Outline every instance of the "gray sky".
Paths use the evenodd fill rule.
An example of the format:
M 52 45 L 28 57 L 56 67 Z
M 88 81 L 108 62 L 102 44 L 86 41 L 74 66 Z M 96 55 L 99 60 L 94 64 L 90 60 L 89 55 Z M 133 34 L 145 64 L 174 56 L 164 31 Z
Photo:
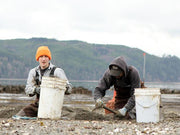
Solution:
M 167 55 L 177 55 L 180 59 L 180 0 L 0 0 L 0 39 L 28 38 L 35 37 L 39 37 L 54 38 L 58 40 L 82 40 L 91 43 L 114 44 L 120 44 L 141 49 L 148 53 L 158 56 Z

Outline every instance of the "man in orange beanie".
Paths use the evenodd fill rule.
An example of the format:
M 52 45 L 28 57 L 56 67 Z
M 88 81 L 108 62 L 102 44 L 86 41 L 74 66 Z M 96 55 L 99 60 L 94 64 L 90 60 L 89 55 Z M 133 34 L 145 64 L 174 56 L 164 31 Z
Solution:
M 46 46 L 41 46 L 37 49 L 36 56 L 36 60 L 38 61 L 40 56 L 43 56 L 44 55 L 49 57 L 49 60 L 51 60 L 51 53 L 48 47 Z
M 54 76 L 62 79 L 67 80 L 66 89 L 65 95 L 66 94 L 70 94 L 71 90 L 71 85 L 68 80 L 63 70 L 63 69 L 55 67 L 50 61 L 51 59 L 51 53 L 48 47 L 46 46 L 40 46 L 37 50 L 35 58 L 39 63 L 40 64 L 36 67 L 30 70 L 28 77 L 26 86 L 25 91 L 26 94 L 31 97 L 35 95 L 36 95 L 36 98 L 35 103 L 31 104 L 24 108 L 18 113 L 12 118 L 22 118 L 25 116 L 30 118 L 31 117 L 37 117 L 39 101 L 40 91 L 41 90 L 40 87 L 41 81 L 43 76 Z

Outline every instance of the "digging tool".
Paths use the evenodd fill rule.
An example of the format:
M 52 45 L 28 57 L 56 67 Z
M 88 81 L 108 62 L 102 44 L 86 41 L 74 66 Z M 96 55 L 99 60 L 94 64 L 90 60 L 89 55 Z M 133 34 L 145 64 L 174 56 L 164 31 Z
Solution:
M 102 107 L 103 108 L 117 115 L 119 114 L 119 112 L 110 108 L 109 108 L 103 104 Z M 95 108 L 91 111 L 97 110 L 95 109 L 100 109 L 96 107 L 97 108 Z
M 112 109 L 108 107 L 103 104 L 102 107 L 97 107 L 99 108 L 95 107 L 92 111 L 93 111 L 100 108 L 103 108 L 115 114 L 119 117 L 125 117 L 121 115 L 120 115 L 119 111 L 115 110 Z M 136 116 L 135 115 L 133 112 L 129 112 L 128 114 L 131 119 L 135 119 Z
M 103 105 L 103 108 L 117 115 L 119 114 L 119 112 L 110 108 L 106 107 L 108 106 Z

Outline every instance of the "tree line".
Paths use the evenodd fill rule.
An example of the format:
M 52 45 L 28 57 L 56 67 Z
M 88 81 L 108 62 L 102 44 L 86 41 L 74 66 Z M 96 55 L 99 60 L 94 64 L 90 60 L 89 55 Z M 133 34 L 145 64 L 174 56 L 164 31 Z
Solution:
M 86 42 L 74 40 L 66 41 L 59 41 L 55 39 L 39 38 L 33 38 L 29 39 L 20 39 L 4 40 L 0 40 L 0 78 L 27 78 L 29 70 L 34 67 L 38 65 L 35 59 L 35 54 L 38 47 L 42 45 L 48 46 L 50 48 L 52 55 L 52 63 L 56 65 L 57 67 L 61 67 L 65 72 L 69 80 L 99 80 L 102 76 L 105 71 L 108 67 L 109 63 L 117 56 L 124 56 L 128 64 L 135 66 L 138 70 L 142 80 L 143 74 L 143 69 L 144 59 L 143 55 L 144 51 L 137 48 L 131 48 L 124 45 L 115 45 L 95 44 L 91 44 Z M 180 60 L 178 57 L 169 55 L 167 56 L 160 57 L 153 55 L 147 53 L 149 52 L 145 52 L 146 54 L 145 80 L 148 81 L 176 82 L 180 82 L 180 73 L 179 69 L 180 65 Z

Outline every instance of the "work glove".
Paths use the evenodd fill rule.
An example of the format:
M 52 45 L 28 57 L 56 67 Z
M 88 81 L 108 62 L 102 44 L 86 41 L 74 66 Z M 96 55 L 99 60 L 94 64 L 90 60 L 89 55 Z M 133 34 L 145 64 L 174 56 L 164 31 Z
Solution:
M 72 90 L 72 85 L 71 84 L 67 84 L 66 87 L 65 95 L 67 95 L 71 94 Z
M 121 116 L 125 116 L 127 112 L 127 109 L 124 107 L 118 110 L 118 116 L 123 117 Z
M 97 108 L 101 108 L 103 106 L 103 102 L 101 98 L 100 98 L 96 100 L 95 107 Z
M 36 87 L 35 90 L 34 90 L 36 94 L 40 94 L 40 90 L 41 88 L 40 87 Z

